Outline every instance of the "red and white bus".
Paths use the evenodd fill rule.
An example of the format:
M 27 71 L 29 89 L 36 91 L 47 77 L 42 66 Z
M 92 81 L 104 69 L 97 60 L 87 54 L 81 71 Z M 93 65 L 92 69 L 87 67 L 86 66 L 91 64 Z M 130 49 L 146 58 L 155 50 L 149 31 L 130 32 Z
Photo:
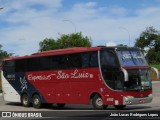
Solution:
M 15 57 L 10 57 L 3 60 L 3 66 L 1 75 L 2 77 L 2 87 L 4 99 L 5 101 L 16 102 L 21 102 L 23 106 L 27 107 L 32 104 L 34 108 L 39 108 L 45 103 L 53 103 L 58 105 L 58 107 L 64 107 L 65 104 L 92 104 L 94 109 L 105 109 L 109 105 L 114 105 L 117 109 L 121 109 L 128 105 L 139 104 L 144 103 L 148 103 L 152 101 L 152 87 L 151 80 L 149 72 L 149 67 L 140 49 L 135 48 L 125 47 L 80 47 L 76 48 L 61 49 L 46 51 L 30 55 L 31 56 Z

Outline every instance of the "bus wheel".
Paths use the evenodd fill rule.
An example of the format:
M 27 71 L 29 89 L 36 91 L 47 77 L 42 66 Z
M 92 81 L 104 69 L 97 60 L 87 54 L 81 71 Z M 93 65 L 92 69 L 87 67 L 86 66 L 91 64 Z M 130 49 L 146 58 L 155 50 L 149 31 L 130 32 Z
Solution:
M 125 105 L 114 105 L 115 108 L 119 110 L 121 110 L 127 106 Z
M 21 98 L 21 102 L 24 107 L 29 107 L 31 103 L 30 104 L 29 98 L 27 94 L 23 94 Z
M 64 104 L 57 104 L 58 109 L 59 108 L 62 108 L 66 105 Z
M 94 109 L 97 110 L 103 110 L 107 108 L 107 105 L 103 105 L 103 101 L 101 97 L 99 95 L 95 95 L 92 99 L 92 104 Z
M 32 101 L 33 107 L 38 109 L 41 108 L 42 104 L 41 101 L 40 96 L 36 94 L 36 95 L 33 96 Z

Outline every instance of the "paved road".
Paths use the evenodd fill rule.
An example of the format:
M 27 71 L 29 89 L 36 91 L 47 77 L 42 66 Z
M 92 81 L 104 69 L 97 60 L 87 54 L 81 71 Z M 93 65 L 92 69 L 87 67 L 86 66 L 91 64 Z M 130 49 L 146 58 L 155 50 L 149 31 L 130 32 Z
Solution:
M 150 103 L 146 104 L 134 105 L 128 106 L 123 110 L 116 110 L 114 107 L 110 106 L 105 110 L 100 111 L 94 110 L 93 109 L 91 105 L 66 105 L 65 108 L 61 109 L 58 109 L 56 106 L 56 105 L 45 107 L 44 107 L 41 109 L 36 109 L 32 107 L 26 108 L 20 105 L 22 104 L 18 103 L 15 103 L 5 102 L 0 94 L 0 111 L 15 111 L 19 112 L 23 111 L 30 112 L 40 112 L 44 111 L 43 116 L 46 116 L 51 115 L 55 117 L 60 117 L 65 116 L 63 117 L 70 116 L 86 116 L 90 117 L 99 116 L 108 115 L 112 113 L 123 112 L 142 112 L 146 111 L 150 113 L 150 112 L 154 111 L 154 113 L 159 112 L 160 112 L 160 81 L 156 81 L 154 82 L 153 83 L 153 101 Z M 158 116 L 160 117 L 160 113 Z

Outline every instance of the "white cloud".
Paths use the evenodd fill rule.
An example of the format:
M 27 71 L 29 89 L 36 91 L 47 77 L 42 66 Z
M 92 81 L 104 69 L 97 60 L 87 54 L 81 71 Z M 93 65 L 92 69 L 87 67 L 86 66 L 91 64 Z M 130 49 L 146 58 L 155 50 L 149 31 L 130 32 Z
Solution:
M 19 0 L 15 0 L 12 2 L 7 3 L 7 8 L 5 8 L 1 15 L 0 12 L 0 18 L 3 18 L 3 21 L 7 21 L 10 26 L 2 29 L 0 29 L 0 44 L 2 44 L 7 51 L 13 52 L 17 55 L 21 55 L 30 54 L 38 51 L 38 45 L 40 41 L 47 37 L 55 38 L 59 37 L 58 33 L 65 34 L 74 32 L 74 27 L 72 23 L 62 21 L 66 19 L 72 21 L 75 25 L 77 33 L 81 31 L 84 35 L 86 35 L 92 38 L 94 46 L 100 45 L 104 45 L 107 43 L 112 45 L 117 44 L 128 44 L 129 37 L 127 32 L 118 27 L 123 27 L 127 29 L 130 33 L 130 37 L 131 45 L 133 45 L 136 37 L 148 26 L 152 26 L 157 27 L 159 24 L 160 18 L 159 14 L 160 12 L 160 8 L 156 7 L 141 8 L 134 11 L 134 16 L 128 16 L 131 11 L 127 9 L 120 6 L 100 6 L 95 2 L 77 3 L 72 5 L 70 9 L 64 11 L 63 7 L 66 7 L 62 4 L 63 0 L 46 0 L 48 1 L 40 0 L 29 0 L 25 1 Z M 44 5 L 45 9 L 39 11 L 32 6 L 38 4 Z
M 115 15 L 114 16 L 122 17 L 128 14 L 128 10 L 122 7 L 116 6 L 113 6 L 109 7 L 110 12 L 109 12 L 111 16 Z

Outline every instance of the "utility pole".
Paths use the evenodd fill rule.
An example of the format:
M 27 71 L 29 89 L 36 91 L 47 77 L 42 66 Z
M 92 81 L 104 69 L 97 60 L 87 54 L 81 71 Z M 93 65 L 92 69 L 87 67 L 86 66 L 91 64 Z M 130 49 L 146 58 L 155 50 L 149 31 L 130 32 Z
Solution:
M 123 27 L 119 27 L 119 28 L 124 30 L 128 33 L 129 41 L 129 48 L 130 46 L 130 34 L 128 30 L 129 29 L 127 29 Z
M 75 33 L 76 33 L 76 27 L 74 23 L 72 21 L 68 20 L 62 20 L 68 22 L 69 22 L 73 25 Z

